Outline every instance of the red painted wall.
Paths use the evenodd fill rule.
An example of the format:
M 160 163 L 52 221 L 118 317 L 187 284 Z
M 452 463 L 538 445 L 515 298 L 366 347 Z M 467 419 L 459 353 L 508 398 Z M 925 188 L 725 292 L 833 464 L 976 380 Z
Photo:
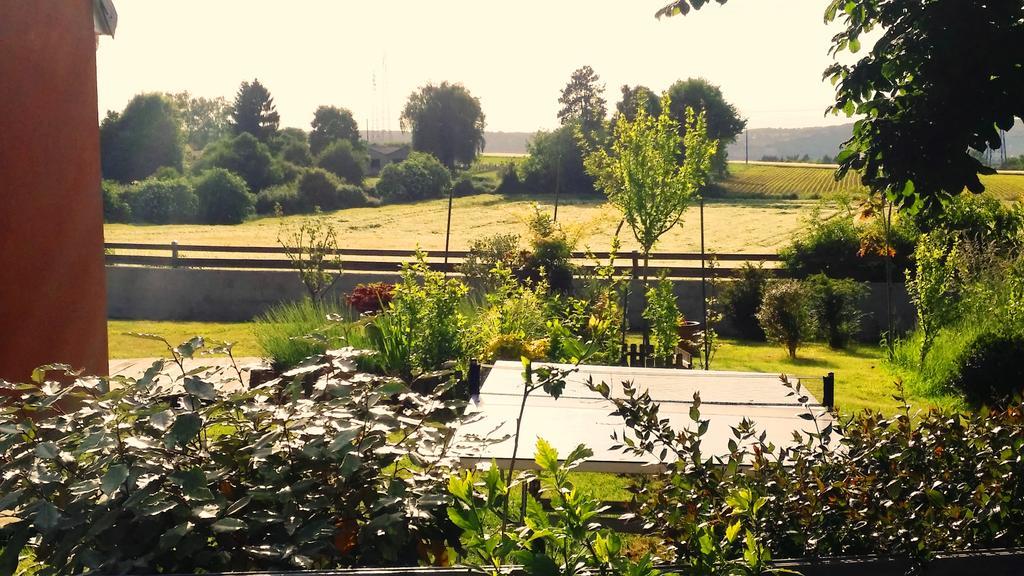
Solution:
M 97 374 L 107 373 L 106 309 L 98 134 L 95 42 L 91 0 L 17 0 L 0 2 L 0 378 L 25 382 L 35 366 L 61 361 Z

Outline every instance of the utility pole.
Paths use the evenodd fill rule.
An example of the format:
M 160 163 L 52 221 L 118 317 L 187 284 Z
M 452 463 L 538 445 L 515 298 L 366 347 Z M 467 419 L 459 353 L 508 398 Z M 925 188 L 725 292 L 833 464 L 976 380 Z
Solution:
M 553 221 L 557 222 L 559 203 L 561 176 L 561 151 L 558 157 L 558 162 L 556 166 L 556 183 L 554 203 L 554 208 Z
M 749 129 L 744 129 L 745 137 L 745 164 L 749 164 Z

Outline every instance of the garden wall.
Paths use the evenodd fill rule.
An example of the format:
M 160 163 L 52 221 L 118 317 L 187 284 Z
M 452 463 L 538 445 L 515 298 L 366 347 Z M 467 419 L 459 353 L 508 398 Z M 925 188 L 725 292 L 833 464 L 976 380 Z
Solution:
M 230 322 L 247 321 L 281 301 L 302 299 L 306 292 L 296 273 L 287 271 L 204 269 L 119 266 L 107 266 L 109 317 L 119 319 Z M 865 304 L 864 339 L 876 340 L 886 325 L 885 284 L 871 284 L 871 293 Z M 675 284 L 680 308 L 687 319 L 702 319 L 700 280 L 678 280 Z M 340 297 L 360 283 L 397 280 L 397 274 L 357 272 L 344 274 L 333 288 L 333 294 Z M 898 329 L 908 329 L 913 326 L 915 315 L 903 285 L 898 283 L 894 288 L 895 315 Z M 631 292 L 629 315 L 634 326 L 641 326 L 642 292 L 640 282 L 635 280 Z M 718 329 L 726 337 L 732 332 L 726 321 Z

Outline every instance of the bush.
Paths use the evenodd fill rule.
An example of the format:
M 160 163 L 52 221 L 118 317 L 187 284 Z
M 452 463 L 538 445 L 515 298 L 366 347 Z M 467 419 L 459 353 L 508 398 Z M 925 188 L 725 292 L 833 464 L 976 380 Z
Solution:
M 443 197 L 451 185 L 451 178 L 447 169 L 434 157 L 426 153 L 413 152 L 404 162 L 388 164 L 381 172 L 380 179 L 376 185 L 376 195 L 384 202 L 401 202 Z
M 484 194 L 489 194 L 495 191 L 495 184 L 491 179 L 485 176 L 463 173 L 454 181 L 452 192 L 455 197 L 463 197 Z
M 500 194 L 520 194 L 524 192 L 524 186 L 520 179 L 516 163 L 512 160 L 503 165 L 499 171 L 499 183 L 495 191 Z
M 486 306 L 478 315 L 472 331 L 476 340 L 474 344 L 479 358 L 486 362 L 497 360 L 518 360 L 525 357 L 535 360 L 545 360 L 548 354 L 550 341 L 546 339 L 548 332 L 545 303 L 547 288 L 544 284 L 525 286 L 516 281 L 509 269 L 500 266 L 494 272 L 496 288 L 487 295 Z
M 111 180 L 104 180 L 101 185 L 103 204 L 104 221 L 120 223 L 131 221 L 131 209 L 124 195 L 124 188 L 116 182 Z
M 390 304 L 393 299 L 394 293 L 394 285 L 389 283 L 377 282 L 378 283 L 358 284 L 346 298 L 346 303 L 355 310 L 361 313 L 375 313 L 384 309 Z
M 530 251 L 527 255 L 523 266 L 516 274 L 521 280 L 536 283 L 545 282 L 553 292 L 570 293 L 573 286 L 573 276 L 576 269 L 570 260 L 576 241 L 567 234 L 560 224 L 554 221 L 550 215 L 534 204 L 532 213 L 527 222 L 530 233 Z
M 562 194 L 585 195 L 600 195 L 595 186 L 593 177 L 584 169 L 584 151 L 580 144 L 576 134 L 577 128 L 573 125 L 567 125 L 550 132 L 541 131 L 534 135 L 528 145 L 529 154 L 520 167 L 522 175 L 523 189 L 532 194 L 553 194 L 559 186 Z
M 460 265 L 459 270 L 471 285 L 489 290 L 496 289 L 500 284 L 500 280 L 492 279 L 492 272 L 497 265 L 501 264 L 505 269 L 515 271 L 520 270 L 525 264 L 526 254 L 520 247 L 520 237 L 513 233 L 509 233 L 475 238 L 470 242 L 469 253 Z
M 209 145 L 193 167 L 193 171 L 199 172 L 212 168 L 222 168 L 234 173 L 243 178 L 251 191 L 257 192 L 285 181 L 283 163 L 274 158 L 268 146 L 246 132 L 232 138 L 226 138 Z
M 217 168 L 204 172 L 195 181 L 195 192 L 198 199 L 198 212 L 200 221 L 207 224 L 239 224 L 254 213 L 254 204 L 253 199 L 244 181 L 236 175 L 226 170 Z
M 957 360 L 955 369 L 951 375 L 947 384 L 948 388 L 962 393 L 969 404 L 976 407 L 984 405 L 993 406 L 1004 406 L 1024 392 L 1024 336 L 995 332 L 985 332 L 978 335 L 968 343 Z
M 801 278 L 820 273 L 833 278 L 849 278 L 862 281 L 884 282 L 886 277 L 885 234 L 880 217 L 858 228 L 852 214 L 840 213 L 823 220 L 816 214 L 811 217 L 804 233 L 779 252 L 786 267 L 794 276 Z M 908 219 L 898 219 L 892 227 L 890 249 L 893 256 L 893 281 L 901 281 L 910 265 L 910 258 L 916 244 L 917 231 Z
M 327 349 L 341 347 L 345 343 L 344 339 L 351 329 L 343 322 L 327 320 L 329 315 L 346 315 L 347 311 L 339 306 L 328 303 L 316 303 L 307 298 L 297 302 L 282 303 L 274 306 L 256 318 L 253 327 L 255 338 L 264 356 L 269 358 L 276 369 L 288 369 L 295 366 L 308 357 L 326 352 Z
M 305 208 L 300 199 L 296 184 L 283 184 L 266 189 L 260 192 L 256 195 L 255 206 L 256 213 L 260 215 L 274 215 L 276 211 L 276 207 L 280 206 L 282 213 L 286 215 L 293 215 L 305 212 Z
M 338 140 L 326 148 L 319 156 L 317 160 L 317 167 L 326 170 L 341 179 L 353 185 L 361 185 L 367 172 L 369 161 L 366 153 L 353 147 L 352 143 L 347 140 Z
M 223 386 L 224 374 L 210 371 L 181 374 L 155 370 L 142 378 L 111 382 L 104 378 L 67 377 L 65 383 L 1 384 L 6 400 L 0 416 L 0 460 L 3 470 L 4 522 L 0 529 L 6 573 L 15 573 L 19 556 L 33 558 L 45 567 L 40 574 L 168 574 L 223 573 L 248 570 L 267 573 L 360 566 L 415 565 L 423 559 L 422 549 L 458 541 L 460 532 L 445 514 L 447 478 L 457 461 L 449 456 L 446 441 L 454 431 L 447 423 L 464 402 L 449 402 L 439 395 L 421 395 L 389 379 L 352 371 L 360 352 L 341 350 L 310 359 L 304 371 L 320 378 L 304 395 L 301 377 L 273 381 L 256 391 L 245 390 L 238 381 Z M 198 337 L 176 348 L 176 357 L 198 357 L 205 343 Z M 407 468 L 410 461 L 419 463 L 415 474 L 392 473 Z M 184 391 L 167 392 L 171 381 L 183 382 Z M 400 394 L 404 402 L 389 401 Z
M 198 200 L 190 183 L 186 179 L 168 180 L 149 179 L 131 186 L 126 192 L 126 200 L 130 206 L 134 221 L 155 224 L 190 223 L 195 221 L 198 207 Z
M 300 204 L 304 212 L 311 212 L 317 207 L 324 211 L 330 211 L 363 206 L 367 205 L 367 200 L 361 188 L 341 183 L 333 174 L 321 169 L 312 169 L 305 172 L 298 182 L 298 193 Z
M 728 282 L 723 290 L 721 299 L 724 315 L 742 339 L 764 341 L 766 336 L 756 316 L 764 297 L 764 293 L 769 277 L 762 264 L 755 265 L 747 262 L 740 269 L 738 278 L 732 282 Z
M 863 315 L 861 306 L 868 293 L 868 288 L 864 284 L 848 279 L 832 279 L 822 274 L 809 277 L 805 282 L 811 298 L 811 304 L 814 321 L 818 328 L 818 337 L 824 339 L 832 349 L 844 349 L 859 332 Z
M 662 360 L 670 358 L 674 353 L 680 341 L 678 327 L 683 319 L 677 305 L 673 282 L 668 279 L 663 272 L 657 283 L 647 289 L 646 294 L 646 305 L 643 311 L 643 317 L 648 323 L 653 344 L 655 357 Z
M 811 310 L 808 291 L 800 282 L 793 280 L 783 280 L 768 284 L 763 301 L 757 313 L 757 318 L 769 341 L 785 345 L 791 359 L 795 359 L 799 345 L 812 338 L 815 332 L 814 320 Z

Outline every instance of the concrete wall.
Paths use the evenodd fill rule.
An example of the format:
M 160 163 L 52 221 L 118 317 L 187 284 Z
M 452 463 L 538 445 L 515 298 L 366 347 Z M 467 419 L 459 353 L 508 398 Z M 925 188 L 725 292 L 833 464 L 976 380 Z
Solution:
M 280 301 L 300 300 L 306 294 L 296 272 L 287 271 L 263 271 L 153 268 L 118 266 L 107 266 L 108 307 L 111 318 L 128 319 L 236 322 L 247 321 Z M 865 306 L 863 338 L 874 341 L 885 328 L 885 284 L 873 284 Z M 702 316 L 701 284 L 699 280 L 676 281 L 676 293 L 681 310 L 686 318 L 699 321 Z M 345 273 L 333 288 L 332 295 L 339 296 L 349 292 L 356 284 L 371 282 L 394 282 L 398 278 L 396 274 Z M 914 312 L 903 285 L 894 286 L 894 308 L 900 329 L 905 330 L 913 326 Z M 642 292 L 639 280 L 632 285 L 629 309 L 631 325 L 641 326 Z M 732 332 L 726 321 L 718 330 L 728 337 Z

